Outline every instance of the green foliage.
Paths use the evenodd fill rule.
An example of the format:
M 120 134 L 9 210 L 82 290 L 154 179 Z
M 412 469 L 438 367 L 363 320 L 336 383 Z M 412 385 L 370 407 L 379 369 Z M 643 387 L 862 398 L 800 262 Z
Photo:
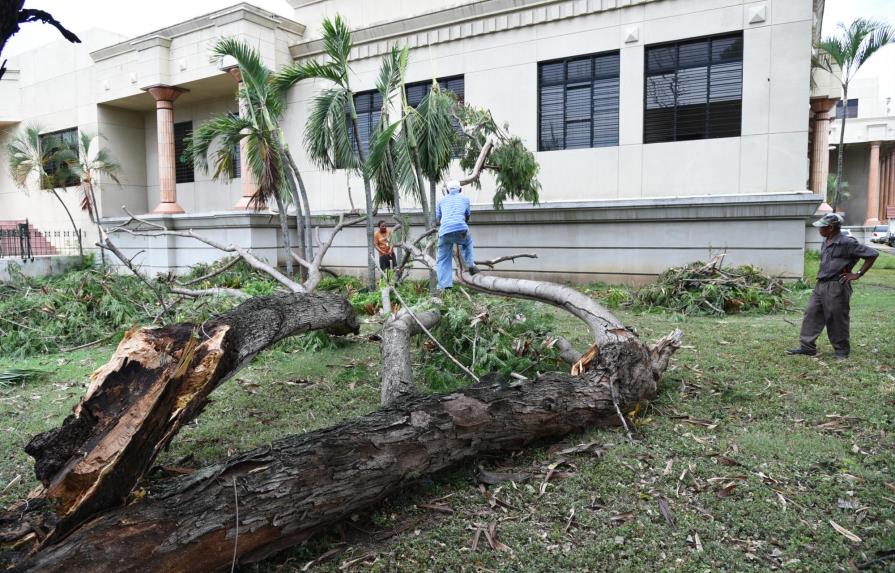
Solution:
M 489 138 L 494 142 L 494 147 L 484 163 L 483 170 L 495 174 L 497 189 L 493 199 L 493 204 L 496 209 L 501 209 L 506 200 L 518 200 L 538 204 L 541 185 L 537 178 L 539 171 L 539 166 L 533 152 L 527 149 L 520 138 L 507 133 L 508 126 L 499 127 L 488 110 L 475 108 L 469 105 L 458 104 L 455 109 L 455 113 L 463 128 L 464 135 L 462 139 L 463 145 L 460 160 L 460 167 L 466 171 L 473 171 L 483 148 Z M 471 184 L 477 188 L 481 188 L 480 180 L 476 180 Z
M 695 262 L 683 267 L 671 268 L 660 275 L 656 282 L 640 289 L 632 298 L 630 305 L 636 308 L 648 310 L 661 309 L 690 315 L 699 314 L 714 314 L 721 315 L 752 311 L 763 314 L 785 310 L 789 304 L 787 287 L 781 279 L 769 277 L 751 265 L 722 269 L 719 264 Z
M 555 326 L 555 316 L 548 307 L 529 302 L 474 296 L 471 301 L 460 293 L 446 295 L 445 304 L 439 308 L 443 314 L 442 319 L 433 330 L 433 335 L 461 362 L 478 375 L 495 372 L 507 375 L 513 372 L 533 377 L 537 370 L 564 369 L 553 346 L 550 334 Z M 447 391 L 466 385 L 468 380 L 463 372 L 425 337 L 419 337 L 418 341 L 425 357 L 420 371 L 421 376 L 432 391 Z
M 35 383 L 47 378 L 47 372 L 42 370 L 26 368 L 7 368 L 0 371 L 0 388 L 6 388 L 18 385 L 24 385 L 28 383 Z
M 539 203 L 539 193 L 541 185 L 537 178 L 539 166 L 533 153 L 525 147 L 520 138 L 514 136 L 510 138 L 492 152 L 488 160 L 489 169 L 496 173 L 497 190 L 493 198 L 493 204 L 496 209 L 502 208 L 504 202 L 508 199 L 524 201 L 535 205 Z

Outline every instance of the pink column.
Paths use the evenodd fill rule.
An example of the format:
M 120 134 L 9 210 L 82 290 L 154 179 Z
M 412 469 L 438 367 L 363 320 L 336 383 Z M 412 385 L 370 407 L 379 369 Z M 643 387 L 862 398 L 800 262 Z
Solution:
M 241 197 L 237 204 L 232 208 L 235 210 L 249 210 L 254 209 L 259 210 L 267 208 L 264 203 L 256 204 L 252 199 L 258 190 L 258 186 L 255 181 L 253 174 L 248 163 L 247 152 L 247 142 L 245 138 L 240 139 L 240 167 L 241 189 Z M 238 89 L 242 89 L 241 72 L 239 66 L 232 66 L 224 69 L 238 82 Z M 246 117 L 247 113 L 246 107 L 246 103 L 242 97 L 239 101 L 239 111 L 240 117 Z
M 160 196 L 160 203 L 153 209 L 153 213 L 160 213 L 169 214 L 184 213 L 184 209 L 177 203 L 176 192 L 176 166 L 174 132 L 174 101 L 182 94 L 189 90 L 170 86 L 159 86 L 144 88 L 156 99 L 157 119 L 158 159 Z
M 888 192 L 884 201 L 883 212 L 887 219 L 892 220 L 895 216 L 889 214 L 889 211 L 895 209 L 895 145 L 893 145 L 890 150 L 888 161 L 889 166 L 888 179 Z
M 814 193 L 826 198 L 827 184 L 829 169 L 829 131 L 830 113 L 837 100 L 826 99 L 811 101 L 811 108 L 814 113 L 814 121 L 813 142 L 811 164 L 811 188 Z
M 879 197 L 880 183 L 880 141 L 873 141 L 871 145 L 869 162 L 867 200 L 867 218 L 865 222 L 865 226 L 874 226 L 879 224 L 879 205 L 880 201 Z

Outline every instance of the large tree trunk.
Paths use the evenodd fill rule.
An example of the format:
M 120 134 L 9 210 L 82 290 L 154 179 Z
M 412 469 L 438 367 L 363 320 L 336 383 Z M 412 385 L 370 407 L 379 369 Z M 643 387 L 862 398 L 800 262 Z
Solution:
M 381 404 L 386 407 L 399 399 L 414 393 L 414 389 L 411 356 L 411 343 L 412 337 L 423 332 L 420 326 L 407 309 L 401 309 L 397 315 L 388 319 L 380 334 L 381 340 Z M 415 312 L 417 318 L 427 329 L 433 327 L 440 319 L 440 314 L 435 311 Z
M 109 362 L 95 371 L 85 396 L 61 427 L 36 436 L 25 448 L 35 459 L 35 474 L 46 488 L 43 497 L 56 504 L 57 514 L 43 527 L 51 527 L 48 543 L 60 538 L 96 513 L 123 502 L 151 466 L 157 455 L 183 426 L 198 415 L 207 403 L 209 394 L 259 352 L 286 337 L 312 330 L 323 329 L 339 334 L 358 331 L 359 325 L 352 307 L 343 297 L 333 294 L 291 294 L 252 298 L 225 314 L 202 324 L 180 324 L 166 327 L 133 329 L 127 333 Z
M 17 571 L 42 572 L 204 572 L 230 568 L 232 559 L 240 563 L 253 562 L 303 541 L 341 519 L 376 502 L 420 476 L 439 471 L 485 452 L 512 452 L 538 439 L 555 438 L 589 426 L 615 425 L 618 421 L 616 403 L 624 410 L 655 395 L 657 380 L 680 341 L 680 332 L 675 332 L 650 350 L 635 338 L 605 344 L 584 375 L 549 374 L 527 381 L 488 381 L 459 392 L 406 398 L 366 416 L 303 435 L 288 437 L 189 475 L 156 483 L 148 497 L 90 520 L 58 543 L 47 545 L 29 559 L 19 562 Z

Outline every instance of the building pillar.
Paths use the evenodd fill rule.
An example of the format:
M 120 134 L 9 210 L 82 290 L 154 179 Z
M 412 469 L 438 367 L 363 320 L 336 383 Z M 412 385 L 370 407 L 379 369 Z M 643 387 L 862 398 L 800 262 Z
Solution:
M 829 131 L 830 113 L 836 102 L 835 98 L 811 101 L 811 108 L 814 113 L 813 140 L 811 163 L 811 188 L 814 193 L 825 198 L 821 210 L 826 206 L 828 211 L 833 211 L 826 203 L 827 188 L 829 171 Z
M 895 210 L 895 145 L 891 145 L 888 161 L 889 166 L 888 175 L 888 190 L 883 207 L 883 215 L 891 221 L 895 218 L 895 216 L 889 214 L 890 210 Z
M 153 209 L 153 213 L 173 214 L 184 213 L 184 209 L 177 203 L 176 192 L 176 165 L 174 131 L 174 101 L 182 94 L 189 90 L 176 87 L 161 85 L 143 88 L 152 95 L 156 102 L 157 120 L 158 156 L 160 203 Z
M 240 163 L 241 197 L 237 204 L 232 208 L 235 210 L 261 210 L 267 208 L 264 203 L 255 204 L 252 199 L 255 195 L 258 189 L 258 185 L 256 183 L 247 158 L 247 142 L 245 137 L 240 140 L 239 159 Z M 238 88 L 240 91 L 243 87 L 240 68 L 236 65 L 225 68 L 224 71 L 231 75 L 238 83 Z M 245 118 L 247 115 L 246 103 L 244 98 L 239 97 L 239 116 Z
M 880 141 L 872 141 L 871 145 L 869 161 L 867 199 L 867 217 L 864 226 L 874 226 L 879 224 L 880 182 Z

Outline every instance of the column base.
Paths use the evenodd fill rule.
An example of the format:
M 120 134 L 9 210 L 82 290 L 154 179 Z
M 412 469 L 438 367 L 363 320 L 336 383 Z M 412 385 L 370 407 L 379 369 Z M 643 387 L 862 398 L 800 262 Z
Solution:
M 267 207 L 265 203 L 258 204 L 252 201 L 252 196 L 242 196 L 238 202 L 231 210 L 237 210 L 256 211 L 265 210 Z
M 161 202 L 153 209 L 152 213 L 161 214 L 178 214 L 185 213 L 185 211 L 180 205 L 175 202 Z

